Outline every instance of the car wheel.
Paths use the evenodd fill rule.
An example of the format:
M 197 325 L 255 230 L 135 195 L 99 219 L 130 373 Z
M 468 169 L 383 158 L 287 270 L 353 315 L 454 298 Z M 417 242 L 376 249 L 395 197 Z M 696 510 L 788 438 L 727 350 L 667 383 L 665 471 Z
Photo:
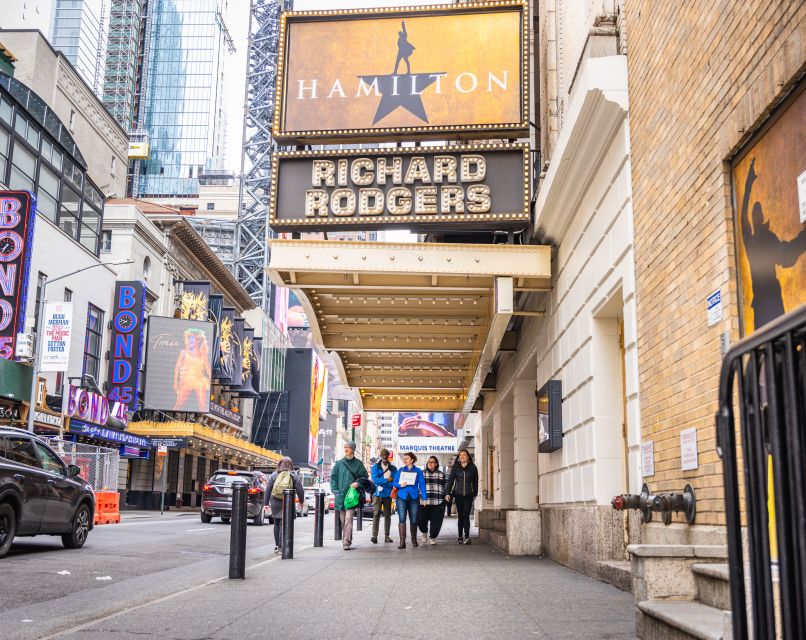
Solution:
M 212 520 L 212 515 L 208 514 L 202 512 L 200 518 L 201 516 L 201 522 L 204 523 L 210 523 Z
M 229 524 L 231 519 L 230 516 L 221 516 L 221 522 L 225 524 Z
M 69 549 L 77 549 L 82 547 L 86 541 L 90 528 L 90 510 L 86 503 L 82 503 L 78 508 L 74 516 L 70 531 L 62 535 L 62 541 L 65 547 Z
M 253 522 L 255 526 L 263 526 L 264 522 L 264 512 L 262 508 L 261 508 L 256 516 L 254 517 Z
M 0 558 L 6 555 L 10 549 L 16 532 L 16 514 L 10 504 L 0 504 Z

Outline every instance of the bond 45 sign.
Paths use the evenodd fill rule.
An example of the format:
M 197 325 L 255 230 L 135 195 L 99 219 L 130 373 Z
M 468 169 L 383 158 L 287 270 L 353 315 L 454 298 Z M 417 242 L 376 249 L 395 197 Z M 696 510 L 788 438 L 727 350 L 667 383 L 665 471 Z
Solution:
M 328 153 L 297 151 L 275 153 L 273 159 L 269 224 L 275 231 L 338 230 L 401 227 L 412 229 L 462 227 L 499 229 L 526 226 L 530 220 L 529 201 L 529 166 L 528 145 L 489 144 L 445 147 L 415 147 L 388 149 L 357 149 Z
M 136 410 L 139 375 L 142 358 L 143 344 L 143 327 L 145 312 L 145 283 L 138 281 L 116 283 L 113 314 L 111 348 L 109 355 L 109 368 L 108 397 L 113 400 L 130 406 Z
M 28 191 L 0 191 L 0 358 L 11 359 L 14 354 L 14 344 L 17 334 L 24 330 L 24 323 L 35 216 L 35 199 Z
M 522 2 L 471 3 L 387 10 L 313 11 L 284 13 L 281 22 L 278 80 L 273 128 L 275 138 L 294 140 L 384 140 L 402 136 L 435 139 L 442 137 L 514 137 L 528 130 L 528 53 L 526 42 L 528 12 Z

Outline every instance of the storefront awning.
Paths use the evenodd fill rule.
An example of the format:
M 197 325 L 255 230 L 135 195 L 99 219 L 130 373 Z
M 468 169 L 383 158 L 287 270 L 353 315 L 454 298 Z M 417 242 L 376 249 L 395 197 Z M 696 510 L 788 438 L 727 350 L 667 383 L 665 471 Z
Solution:
M 210 456 L 234 457 L 239 456 L 256 463 L 264 463 L 268 461 L 276 463 L 283 459 L 279 453 L 265 449 L 257 445 L 230 435 L 224 434 L 212 428 L 196 423 L 181 421 L 155 422 L 148 421 L 139 421 L 129 423 L 129 432 L 154 439 L 165 438 L 187 438 L 192 445 L 196 439 L 199 446 L 194 446 L 198 451 Z
M 547 246 L 519 245 L 482 245 L 419 243 L 410 244 L 271 239 L 270 277 L 276 284 L 296 290 L 308 316 L 316 344 L 333 353 L 344 384 L 360 390 L 364 410 L 470 411 L 513 313 L 512 302 L 516 290 L 549 290 L 551 249 Z

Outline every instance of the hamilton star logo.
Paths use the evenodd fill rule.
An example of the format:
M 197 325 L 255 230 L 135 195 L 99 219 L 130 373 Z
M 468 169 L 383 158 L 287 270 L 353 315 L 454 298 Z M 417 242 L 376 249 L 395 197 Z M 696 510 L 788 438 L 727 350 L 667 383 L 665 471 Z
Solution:
M 362 81 L 370 85 L 376 86 L 381 98 L 372 123 L 374 125 L 401 106 L 427 124 L 429 120 L 422 99 L 422 93 L 441 76 L 446 75 L 446 72 L 418 73 L 411 74 L 410 57 L 416 49 L 408 40 L 408 35 L 404 20 L 401 24 L 402 30 L 398 32 L 397 46 L 398 50 L 393 73 L 388 75 L 364 76 L 359 76 Z M 406 74 L 399 74 L 398 70 L 401 62 L 405 62 Z

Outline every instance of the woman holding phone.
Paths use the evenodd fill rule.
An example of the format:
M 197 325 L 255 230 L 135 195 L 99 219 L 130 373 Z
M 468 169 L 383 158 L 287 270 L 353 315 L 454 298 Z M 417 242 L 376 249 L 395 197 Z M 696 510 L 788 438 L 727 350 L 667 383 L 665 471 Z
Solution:
M 399 517 L 399 530 L 400 542 L 398 549 L 406 549 L 406 520 L 408 515 L 410 526 L 412 547 L 418 547 L 417 536 L 417 518 L 419 505 L 424 503 L 427 497 L 425 481 L 422 470 L 413 465 L 417 459 L 415 453 L 407 452 L 403 454 L 404 465 L 397 470 L 394 481 L 394 488 L 396 492 L 396 510 Z

